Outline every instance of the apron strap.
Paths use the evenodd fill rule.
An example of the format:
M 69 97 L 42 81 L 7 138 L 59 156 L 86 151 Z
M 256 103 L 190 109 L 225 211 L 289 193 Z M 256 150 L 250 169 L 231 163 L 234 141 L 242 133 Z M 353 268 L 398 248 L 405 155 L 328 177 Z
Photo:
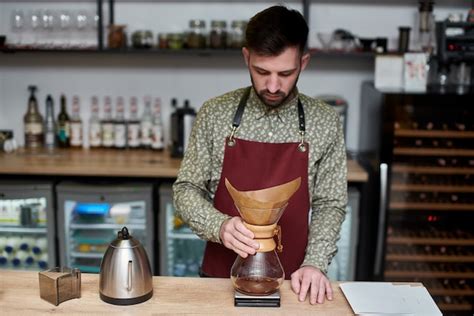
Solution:
M 245 89 L 244 93 L 241 98 L 237 109 L 234 115 L 232 126 L 232 130 L 228 142 L 228 146 L 234 146 L 235 142 L 233 138 L 237 129 L 240 125 L 247 101 L 251 91 L 251 86 Z M 304 152 L 307 149 L 304 143 L 305 129 L 305 118 L 303 106 L 298 96 L 298 111 L 299 129 L 299 133 L 301 137 L 301 141 L 298 147 L 300 151 Z

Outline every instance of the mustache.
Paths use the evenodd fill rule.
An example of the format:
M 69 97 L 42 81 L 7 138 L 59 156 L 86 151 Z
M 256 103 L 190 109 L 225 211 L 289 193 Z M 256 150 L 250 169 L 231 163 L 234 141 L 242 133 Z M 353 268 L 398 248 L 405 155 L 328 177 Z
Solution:
M 282 91 L 278 91 L 275 93 L 271 93 L 269 90 L 265 89 L 264 89 L 259 91 L 259 94 L 263 96 L 268 96 L 273 97 L 277 96 L 281 97 L 285 97 L 287 95 Z

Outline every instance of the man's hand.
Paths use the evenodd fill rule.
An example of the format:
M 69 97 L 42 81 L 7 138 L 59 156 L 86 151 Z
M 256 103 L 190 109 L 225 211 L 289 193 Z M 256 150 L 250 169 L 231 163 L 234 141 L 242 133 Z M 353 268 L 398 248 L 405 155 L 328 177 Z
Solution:
M 327 277 L 318 269 L 312 266 L 304 266 L 294 272 L 291 276 L 291 285 L 292 289 L 298 296 L 299 301 L 304 301 L 309 290 L 310 304 L 316 304 L 316 302 L 320 304 L 324 303 L 325 295 L 326 295 L 328 300 L 333 300 L 333 293 L 331 285 Z
M 253 255 L 259 247 L 259 243 L 253 240 L 254 236 L 253 232 L 248 229 L 243 223 L 241 217 L 233 217 L 223 222 L 221 226 L 219 235 L 222 242 L 225 247 L 232 250 L 236 253 L 243 258 L 245 258 L 249 255 Z

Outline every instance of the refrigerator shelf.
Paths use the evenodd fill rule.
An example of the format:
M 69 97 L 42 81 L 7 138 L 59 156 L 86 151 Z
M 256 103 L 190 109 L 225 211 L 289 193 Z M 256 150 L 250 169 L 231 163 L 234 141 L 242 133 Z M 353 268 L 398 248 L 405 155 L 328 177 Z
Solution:
M 0 233 L 13 233 L 32 234 L 46 234 L 47 232 L 47 228 L 45 227 L 20 227 L 4 226 L 0 226 Z
M 106 224 L 108 223 L 100 224 L 77 224 L 74 223 L 70 224 L 70 229 L 74 229 L 95 230 L 99 229 L 104 230 L 119 230 L 123 228 L 125 226 L 130 230 L 145 230 L 146 228 L 145 224 Z
M 104 255 L 103 253 L 84 253 L 76 252 L 72 252 L 70 253 L 71 257 L 78 258 L 97 258 L 101 259 Z
M 200 239 L 197 235 L 188 233 L 169 233 L 168 236 L 168 238 L 173 239 L 187 239 L 198 240 Z

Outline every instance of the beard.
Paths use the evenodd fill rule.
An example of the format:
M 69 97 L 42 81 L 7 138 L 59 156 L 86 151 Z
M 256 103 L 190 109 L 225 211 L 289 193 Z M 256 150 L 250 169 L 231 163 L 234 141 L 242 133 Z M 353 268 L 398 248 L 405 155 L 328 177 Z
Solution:
M 283 91 L 278 91 L 275 93 L 271 93 L 268 89 L 264 89 L 257 91 L 252 75 L 250 75 L 251 79 L 252 85 L 258 97 L 264 104 L 270 108 L 275 109 L 281 106 L 287 102 L 291 98 L 295 95 L 296 84 L 297 84 L 299 78 L 299 74 L 291 88 L 287 94 Z

